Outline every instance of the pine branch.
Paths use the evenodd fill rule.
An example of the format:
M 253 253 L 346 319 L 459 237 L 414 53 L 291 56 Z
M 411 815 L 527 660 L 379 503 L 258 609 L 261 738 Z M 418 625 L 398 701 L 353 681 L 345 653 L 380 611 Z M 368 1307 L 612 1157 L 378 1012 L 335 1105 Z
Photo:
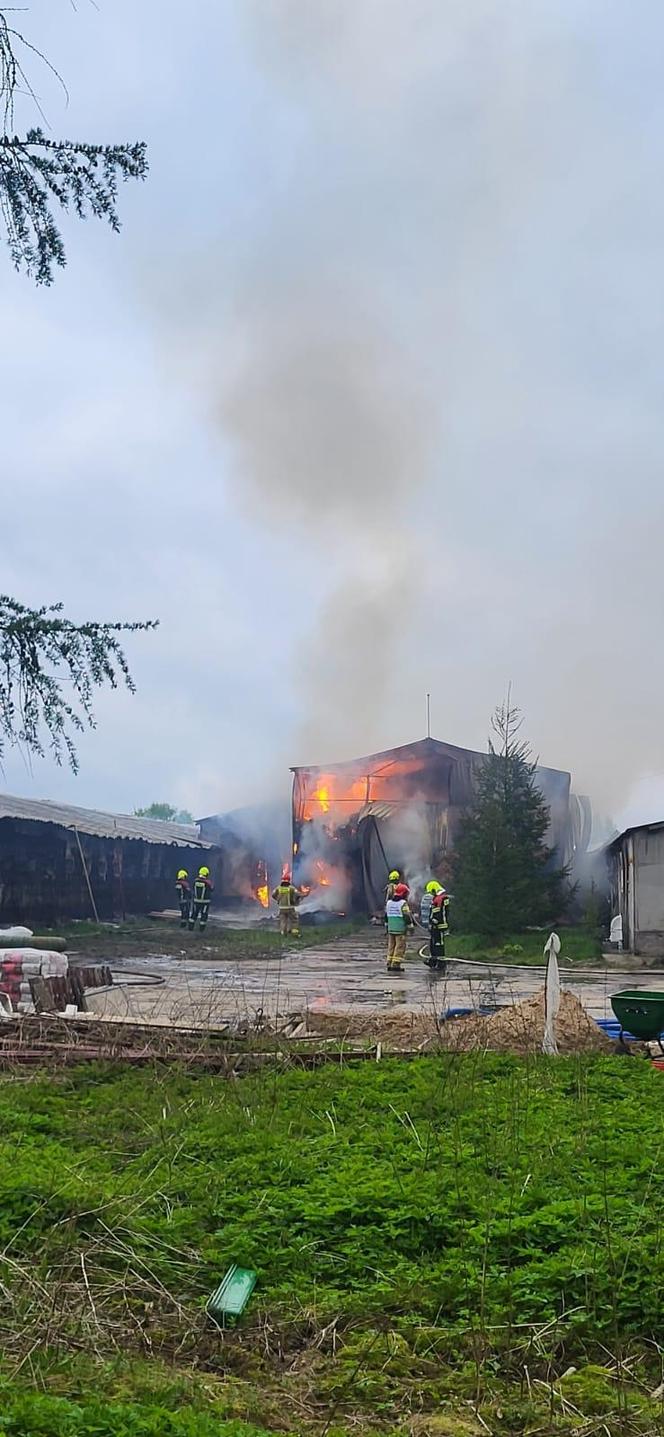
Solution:
M 38 283 L 51 284 L 55 265 L 64 266 L 66 259 L 64 245 L 54 214 L 55 202 L 64 211 L 73 209 L 79 219 L 86 219 L 89 215 L 105 220 L 116 233 L 121 228 L 117 207 L 118 182 L 134 178 L 144 179 L 148 169 L 145 143 L 104 146 L 48 140 L 40 129 L 31 129 L 25 137 L 0 135 L 0 207 L 6 228 L 10 252 L 16 269 L 24 268 Z
M 157 628 L 157 621 L 76 624 L 62 616 L 62 603 L 31 610 L 8 596 L 0 595 L 0 759 L 7 744 L 21 744 L 40 757 L 45 755 L 45 742 L 58 765 L 66 758 L 74 773 L 79 770 L 73 734 L 95 725 L 93 709 L 94 691 L 107 684 L 116 689 L 122 681 L 132 694 L 136 690 L 118 635 Z M 64 683 L 71 685 L 71 700 L 62 692 Z
M 13 133 L 15 95 L 20 85 L 26 89 L 46 124 L 41 106 L 16 54 L 19 46 L 38 56 L 66 87 L 46 58 L 7 22 L 8 11 L 0 10 L 0 109 L 2 113 L 0 140 L 0 210 L 14 267 L 25 270 L 38 283 L 51 284 L 56 266 L 65 266 L 66 258 L 64 243 L 56 217 L 57 210 L 73 211 L 80 220 L 91 216 L 105 220 L 116 233 L 120 227 L 117 203 L 119 181 L 145 178 L 148 172 L 147 149 L 144 142 L 104 145 L 48 139 L 40 128 L 31 128 L 24 137 Z

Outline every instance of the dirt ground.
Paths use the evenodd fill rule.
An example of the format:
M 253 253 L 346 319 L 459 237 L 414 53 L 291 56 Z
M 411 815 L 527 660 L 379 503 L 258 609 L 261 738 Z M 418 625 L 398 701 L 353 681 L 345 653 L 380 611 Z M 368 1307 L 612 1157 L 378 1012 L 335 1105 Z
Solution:
M 383 933 L 367 927 L 327 942 L 324 937 L 309 947 L 261 951 L 259 936 L 248 948 L 233 942 L 232 935 L 190 935 L 160 924 L 130 933 L 93 935 L 71 944 L 69 953 L 90 960 L 101 957 L 112 965 L 114 987 L 88 995 L 92 1012 L 111 1019 L 206 1028 L 229 1020 L 254 1021 L 262 1015 L 273 1018 L 299 1013 L 306 1016 L 309 1029 L 323 1028 L 326 1013 L 347 1022 L 351 1013 L 357 1025 L 376 1030 L 378 1018 L 393 1014 L 396 1021 L 412 1025 L 414 1017 L 435 1028 L 451 1008 L 507 1007 L 534 997 L 542 987 L 542 971 L 490 963 L 450 961 L 446 973 L 432 976 L 413 943 L 403 976 L 385 972 Z M 612 1016 L 609 995 L 626 986 L 653 989 L 664 986 L 664 979 L 658 973 L 577 968 L 562 974 L 563 986 L 576 996 L 593 1017 Z

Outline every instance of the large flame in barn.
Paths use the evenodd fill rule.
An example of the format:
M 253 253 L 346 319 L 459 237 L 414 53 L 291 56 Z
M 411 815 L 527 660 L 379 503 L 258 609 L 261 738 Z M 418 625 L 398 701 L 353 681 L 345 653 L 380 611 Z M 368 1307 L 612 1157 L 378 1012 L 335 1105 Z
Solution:
M 434 875 L 450 885 L 450 857 L 461 818 L 473 799 L 478 771 L 485 755 L 428 738 L 416 743 L 341 764 L 293 769 L 293 844 L 295 881 L 308 890 L 307 906 L 329 907 L 332 911 L 381 912 L 388 870 L 396 866 L 415 887 Z M 569 773 L 538 767 L 537 780 L 552 813 L 548 842 L 565 861 L 574 842 Z
M 269 905 L 269 888 L 267 874 L 267 867 L 264 860 L 259 860 L 256 866 L 256 872 L 252 891 L 255 899 L 264 909 L 268 909 Z

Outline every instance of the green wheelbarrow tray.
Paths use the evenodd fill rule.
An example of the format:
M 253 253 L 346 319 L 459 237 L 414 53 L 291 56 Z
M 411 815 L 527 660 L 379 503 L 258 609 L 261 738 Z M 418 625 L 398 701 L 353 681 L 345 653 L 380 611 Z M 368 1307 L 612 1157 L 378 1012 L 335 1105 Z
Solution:
M 214 1318 L 224 1320 L 228 1317 L 239 1317 L 243 1312 L 255 1287 L 258 1275 L 255 1271 L 232 1264 L 229 1268 L 220 1284 L 208 1301 L 207 1310 Z
M 664 992 L 637 990 L 624 990 L 611 996 L 611 1004 L 615 1016 L 621 1025 L 620 1041 L 623 1042 L 623 1033 L 627 1032 L 642 1041 L 657 1041 L 662 1052 L 664 1052 L 660 1035 L 664 1032 Z

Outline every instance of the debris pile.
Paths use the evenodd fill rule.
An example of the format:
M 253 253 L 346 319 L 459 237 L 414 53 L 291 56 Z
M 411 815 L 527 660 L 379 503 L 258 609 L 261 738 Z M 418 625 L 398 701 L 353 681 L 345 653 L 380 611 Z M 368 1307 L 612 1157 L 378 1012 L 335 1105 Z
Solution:
M 545 1019 L 543 989 L 539 994 L 485 1016 L 474 1014 L 444 1021 L 431 1012 L 396 1012 L 310 1011 L 307 1016 L 307 1031 L 324 1037 L 363 1038 L 379 1042 L 388 1050 L 413 1052 L 439 1048 L 461 1052 L 487 1049 L 500 1052 L 522 1054 L 542 1052 Z M 613 1045 L 571 991 L 563 990 L 555 1023 L 557 1044 L 560 1054 L 586 1052 L 612 1052 Z
M 443 1046 L 465 1051 L 481 1048 L 518 1054 L 542 1052 L 545 1021 L 544 990 L 515 1005 L 503 1008 L 488 1017 L 471 1016 L 445 1023 L 441 1028 L 441 1039 Z M 560 997 L 560 1004 L 554 1025 L 558 1049 L 561 1054 L 613 1051 L 613 1044 L 588 1014 L 579 1000 L 571 991 L 563 990 Z
M 3 955 L 0 961 L 0 991 L 9 1001 L 9 1007 L 22 1012 L 34 1011 L 33 993 L 31 985 L 37 979 L 51 980 L 58 978 L 64 979 L 68 972 L 68 960 L 66 956 L 52 951 L 44 951 L 29 947 L 3 950 Z
M 398 1050 L 418 1050 L 440 1041 L 441 1025 L 433 1009 L 427 1012 L 406 1010 L 387 1012 L 380 1010 L 352 1010 L 310 1009 L 306 1016 L 307 1033 L 327 1038 L 379 1040 L 386 1047 Z
M 70 962 L 66 955 L 55 951 L 28 948 L 3 950 L 0 959 L 0 994 L 4 996 L 0 1007 L 7 1013 L 31 1014 L 37 1012 L 63 1012 L 69 1009 L 84 1011 L 86 1007 L 85 994 L 87 989 L 112 985 L 111 969 L 104 964 L 83 965 Z

